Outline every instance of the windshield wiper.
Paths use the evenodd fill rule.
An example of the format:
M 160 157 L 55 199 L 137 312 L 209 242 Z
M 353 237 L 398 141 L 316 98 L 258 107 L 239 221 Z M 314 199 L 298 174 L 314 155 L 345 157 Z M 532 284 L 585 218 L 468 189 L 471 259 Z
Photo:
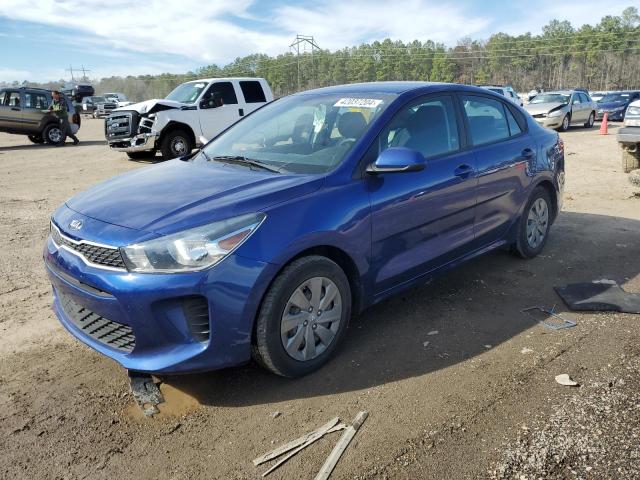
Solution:
M 239 155 L 220 155 L 222 156 L 207 157 L 208 160 L 213 160 L 228 163 L 242 164 L 244 165 L 255 166 L 271 172 L 281 173 L 280 169 L 277 168 L 265 162 L 258 160 Z

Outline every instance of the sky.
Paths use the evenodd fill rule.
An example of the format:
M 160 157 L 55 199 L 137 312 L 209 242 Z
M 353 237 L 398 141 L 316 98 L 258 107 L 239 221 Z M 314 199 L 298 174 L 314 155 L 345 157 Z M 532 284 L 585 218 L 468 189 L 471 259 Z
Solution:
M 211 63 L 223 65 L 239 57 L 254 53 L 277 54 L 287 52 L 296 34 L 313 35 L 320 48 L 332 50 L 386 38 L 405 41 L 432 40 L 452 46 L 463 37 L 485 39 L 496 32 L 538 34 L 551 19 L 568 20 L 577 28 L 584 24 L 596 24 L 604 15 L 620 15 L 624 8 L 635 4 L 637 0 L 563 0 L 521 0 L 499 1 L 459 0 L 335 0 L 172 0 L 0 0 L 0 81 L 46 81 L 70 78 L 69 68 L 86 67 L 90 78 L 163 73 L 183 73 Z

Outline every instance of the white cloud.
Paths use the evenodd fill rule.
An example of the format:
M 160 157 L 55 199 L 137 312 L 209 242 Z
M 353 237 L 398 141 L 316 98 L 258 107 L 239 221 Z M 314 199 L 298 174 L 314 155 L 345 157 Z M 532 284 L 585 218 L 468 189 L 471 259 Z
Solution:
M 32 73 L 26 70 L 5 68 L 0 68 L 0 81 L 11 81 L 19 79 L 19 80 L 23 80 L 32 78 Z

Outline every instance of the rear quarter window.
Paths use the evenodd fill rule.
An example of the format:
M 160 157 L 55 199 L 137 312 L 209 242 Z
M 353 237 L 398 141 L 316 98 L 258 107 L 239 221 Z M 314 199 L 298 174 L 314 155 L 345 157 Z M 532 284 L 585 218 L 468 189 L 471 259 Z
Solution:
M 240 85 L 243 95 L 245 99 L 246 103 L 262 103 L 266 102 L 266 98 L 260 82 L 256 81 L 239 81 Z

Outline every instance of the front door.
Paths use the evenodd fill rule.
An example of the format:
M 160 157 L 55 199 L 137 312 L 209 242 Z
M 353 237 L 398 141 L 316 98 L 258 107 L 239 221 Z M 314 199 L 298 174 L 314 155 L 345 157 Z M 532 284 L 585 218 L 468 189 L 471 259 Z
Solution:
M 365 176 L 372 209 L 372 267 L 376 294 L 380 294 L 430 271 L 463 255 L 472 244 L 474 237 L 474 210 L 476 199 L 475 153 L 461 151 L 459 117 L 453 96 L 438 95 L 424 97 L 407 105 L 392 119 L 379 138 L 379 151 L 392 147 L 402 147 L 417 150 L 425 157 L 425 169 L 418 172 L 392 173 Z
M 199 117 L 202 134 L 209 141 L 237 121 L 244 115 L 243 106 L 238 101 L 238 96 L 235 90 L 233 83 L 229 81 L 220 81 L 212 84 L 204 94 L 198 107 L 199 111 Z
M 22 102 L 21 95 L 19 90 L 7 90 L 2 94 L 0 96 L 0 128 L 2 128 L 12 132 L 22 133 L 24 130 L 22 120 Z
M 571 123 L 585 123 L 587 120 L 587 116 L 585 113 L 588 106 L 583 103 L 578 92 L 574 92 L 571 99 L 572 105 Z

